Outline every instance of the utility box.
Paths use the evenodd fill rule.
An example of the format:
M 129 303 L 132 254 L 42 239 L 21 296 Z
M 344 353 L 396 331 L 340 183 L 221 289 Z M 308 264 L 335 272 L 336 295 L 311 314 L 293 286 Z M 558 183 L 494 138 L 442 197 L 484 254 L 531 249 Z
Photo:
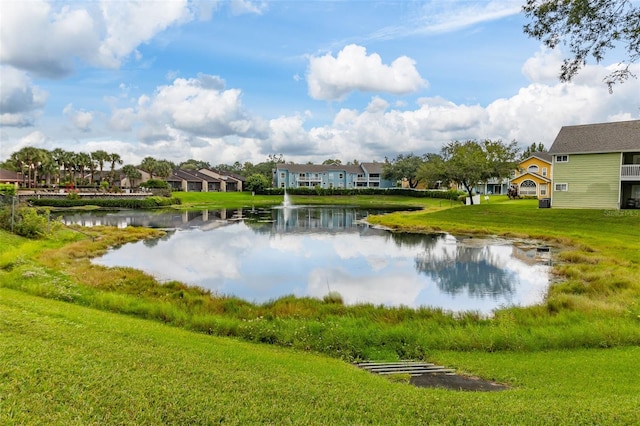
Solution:
M 542 198 L 544 199 L 539 199 L 539 208 L 550 208 L 551 206 L 551 199 L 549 198 Z

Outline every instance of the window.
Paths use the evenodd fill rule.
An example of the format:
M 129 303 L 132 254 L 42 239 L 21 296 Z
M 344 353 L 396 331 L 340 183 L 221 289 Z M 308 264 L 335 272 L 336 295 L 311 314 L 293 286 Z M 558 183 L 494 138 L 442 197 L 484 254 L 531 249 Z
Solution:
M 525 196 L 535 196 L 537 193 L 537 187 L 535 182 L 531 180 L 524 180 L 520 185 L 520 195 Z
M 281 174 L 281 178 L 284 179 L 285 178 L 285 174 L 283 171 Z
M 542 169 L 542 176 L 545 176 L 546 178 L 547 174 L 547 169 L 548 168 L 544 167 Z
M 530 165 L 527 170 L 529 171 L 527 172 L 538 173 L 539 169 L 540 168 L 536 165 Z
M 340 173 L 339 175 L 339 179 L 343 179 L 343 173 Z
M 547 185 L 545 184 L 541 184 L 540 187 L 540 194 L 541 196 L 545 196 L 547 193 Z
M 559 163 L 568 162 L 568 155 L 555 155 L 556 163 Z
M 560 192 L 564 192 L 568 191 L 568 184 L 566 183 L 556 183 L 554 187 L 554 190 Z

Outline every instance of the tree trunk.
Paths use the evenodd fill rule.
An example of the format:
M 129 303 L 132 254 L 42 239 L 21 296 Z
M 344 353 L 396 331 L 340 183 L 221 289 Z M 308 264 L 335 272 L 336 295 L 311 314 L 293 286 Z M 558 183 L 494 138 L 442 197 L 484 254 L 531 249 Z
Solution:
M 472 195 L 473 188 L 468 186 L 466 183 L 463 183 L 463 184 L 469 195 L 470 201 L 470 205 L 474 205 L 473 194 Z

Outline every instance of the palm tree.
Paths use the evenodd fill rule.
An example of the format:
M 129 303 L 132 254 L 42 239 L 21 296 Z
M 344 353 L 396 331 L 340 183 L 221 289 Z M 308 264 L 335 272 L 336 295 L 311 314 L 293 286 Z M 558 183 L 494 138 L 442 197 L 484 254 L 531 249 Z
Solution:
M 56 168 L 57 166 L 53 159 L 53 156 L 51 152 L 45 149 L 40 149 L 40 160 L 38 165 L 38 169 L 39 175 L 45 179 L 45 184 L 50 185 L 52 181 L 52 177 L 56 176 L 56 173 L 60 173 L 59 170 L 56 172 Z
M 110 154 L 109 155 L 109 160 L 111 163 L 110 173 L 111 177 L 111 183 L 112 185 L 115 180 L 115 166 L 116 164 L 120 165 L 123 164 L 123 161 L 118 153 L 112 153 Z
M 80 173 L 81 182 L 83 182 L 87 169 L 91 169 L 92 158 L 90 154 L 83 152 L 75 154 L 76 168 Z
M 161 160 L 156 163 L 156 166 L 154 170 L 157 176 L 165 179 L 171 175 L 173 171 L 174 167 L 173 166 L 169 161 L 165 160 Z
M 157 166 L 157 161 L 155 158 L 148 156 L 143 159 L 139 167 L 142 170 L 148 173 L 149 174 L 151 179 L 153 179 L 156 166 Z
M 67 152 L 60 148 L 55 148 L 51 153 L 52 159 L 56 166 L 56 170 L 54 173 L 58 185 L 62 176 L 61 169 L 66 171 L 65 166 L 65 156 Z
M 126 176 L 129 182 L 129 187 L 131 188 L 135 186 L 134 183 L 136 179 L 140 179 L 141 178 L 141 174 L 137 168 L 135 166 L 131 165 L 125 165 L 122 169 L 122 173 Z
M 110 156 L 106 151 L 102 150 L 98 150 L 96 151 L 91 153 L 91 158 L 97 162 L 99 167 L 100 175 L 100 181 L 104 180 L 103 179 L 103 170 L 105 162 L 111 161 L 110 160 Z
M 26 168 L 27 174 L 27 187 L 30 188 L 34 187 L 37 180 L 37 167 L 43 156 L 41 149 L 33 147 L 25 147 L 15 152 L 11 155 L 11 159 L 23 174 L 23 180 L 25 168 Z

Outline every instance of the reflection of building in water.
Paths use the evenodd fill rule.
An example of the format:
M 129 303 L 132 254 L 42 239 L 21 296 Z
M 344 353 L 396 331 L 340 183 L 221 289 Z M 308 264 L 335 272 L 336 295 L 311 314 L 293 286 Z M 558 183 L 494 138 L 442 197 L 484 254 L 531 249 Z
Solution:
M 551 257 L 549 247 L 519 247 L 514 245 L 512 248 L 512 256 L 517 259 L 529 265 L 542 264 L 550 264 Z
M 303 207 L 295 207 L 293 208 L 282 208 L 273 210 L 273 220 L 271 223 L 271 232 L 280 234 L 285 233 L 350 233 L 371 234 L 380 235 L 386 233 L 386 231 L 369 227 L 362 221 L 368 216 L 370 212 L 365 210 L 347 207 L 343 208 Z
M 134 226 L 156 228 L 181 229 L 197 227 L 204 230 L 213 229 L 228 224 L 232 220 L 244 217 L 241 209 L 232 210 L 222 209 L 218 210 L 186 211 L 180 212 L 156 212 L 131 210 L 112 212 L 98 212 L 64 213 L 60 216 L 62 221 L 67 225 L 78 225 L 87 227 L 100 226 L 115 226 L 119 228 L 125 228 L 129 226 Z

